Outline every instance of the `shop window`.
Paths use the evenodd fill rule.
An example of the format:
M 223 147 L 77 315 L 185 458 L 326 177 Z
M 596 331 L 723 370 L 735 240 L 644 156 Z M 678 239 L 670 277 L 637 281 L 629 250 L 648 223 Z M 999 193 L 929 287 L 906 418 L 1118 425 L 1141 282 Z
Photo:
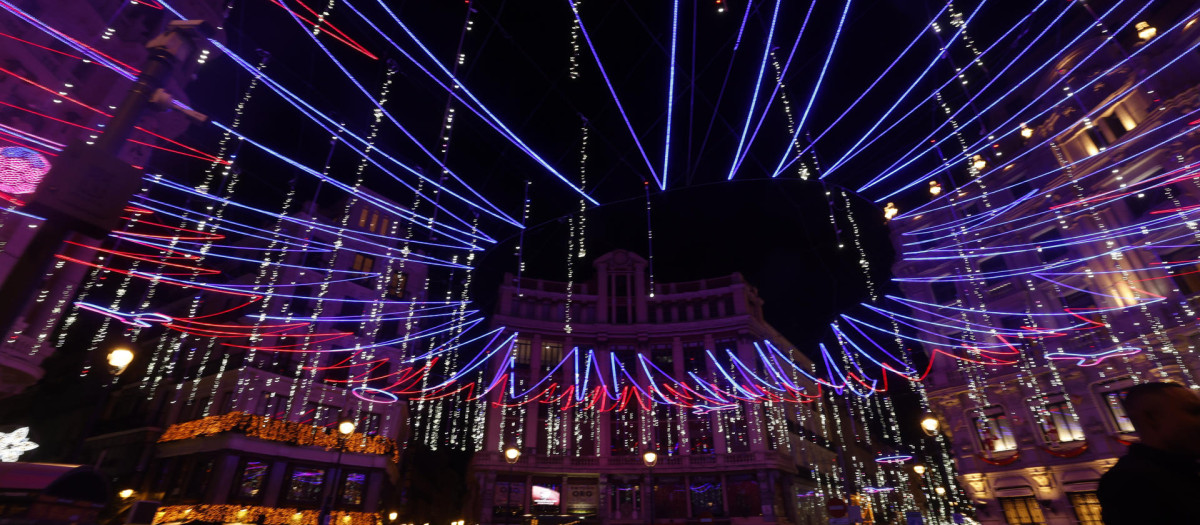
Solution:
M 758 516 L 762 514 L 761 495 L 757 479 L 754 474 L 729 475 L 727 480 L 729 508 L 729 516 L 734 517 L 743 517 Z
M 320 503 L 324 479 L 326 472 L 324 468 L 301 466 L 293 466 L 287 478 L 287 486 L 286 501 L 293 503 L 315 505 Z
M 531 513 L 534 515 L 557 515 L 561 513 L 561 478 L 539 477 L 533 478 L 530 492 L 531 498 Z
M 725 517 L 725 510 L 723 502 L 722 485 L 720 478 L 716 476 L 691 476 L 689 490 L 691 497 L 692 518 L 702 519 Z
M 1019 497 L 1000 497 L 999 499 L 1007 525 L 1043 525 L 1045 521 L 1039 504 L 1035 497 L 1031 496 L 1023 496 Z
M 612 489 L 612 496 L 610 509 L 611 513 L 610 518 L 617 520 L 629 520 L 641 516 L 642 506 L 641 488 L 640 484 L 627 482 L 616 482 L 611 485 Z
M 235 481 L 233 492 L 234 499 L 241 501 L 256 501 L 260 499 L 265 489 L 269 471 L 269 463 L 260 460 L 242 459 Z
M 975 426 L 982 450 L 987 454 L 1000 453 L 1016 450 L 1017 446 L 1013 432 L 1011 421 L 1000 407 L 993 407 L 985 410 L 974 419 Z
M 204 459 L 198 459 L 193 462 L 189 473 L 182 478 L 186 480 L 184 487 L 183 496 L 185 499 L 198 500 L 203 499 L 214 473 L 214 461 L 210 458 Z
M 363 472 L 358 472 L 350 471 L 343 474 L 338 493 L 338 500 L 341 505 L 350 506 L 362 506 L 366 488 L 367 474 Z
M 1074 492 L 1068 493 L 1069 500 L 1079 525 L 1104 525 L 1101 515 L 1101 506 L 1096 492 L 1092 491 L 1090 492 Z
M 679 477 L 655 477 L 652 489 L 653 493 L 653 507 L 655 519 L 681 519 L 687 517 L 687 508 L 688 504 L 687 489 L 683 479 Z
M 519 479 L 499 477 L 494 485 L 495 489 L 493 500 L 493 513 L 494 521 L 504 523 L 521 523 L 521 518 L 525 513 L 525 482 Z

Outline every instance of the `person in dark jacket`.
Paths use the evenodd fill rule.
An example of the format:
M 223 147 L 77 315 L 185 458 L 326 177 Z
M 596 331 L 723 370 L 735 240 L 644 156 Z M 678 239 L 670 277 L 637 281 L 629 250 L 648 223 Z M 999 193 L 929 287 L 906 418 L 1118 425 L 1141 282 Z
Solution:
M 1102 508 L 1102 517 L 1106 525 L 1147 524 L 1200 524 L 1200 403 L 1200 399 L 1195 392 L 1177 383 L 1156 382 L 1136 385 L 1130 389 L 1123 402 L 1126 411 L 1141 441 L 1130 445 L 1127 453 L 1100 479 L 1098 495 Z

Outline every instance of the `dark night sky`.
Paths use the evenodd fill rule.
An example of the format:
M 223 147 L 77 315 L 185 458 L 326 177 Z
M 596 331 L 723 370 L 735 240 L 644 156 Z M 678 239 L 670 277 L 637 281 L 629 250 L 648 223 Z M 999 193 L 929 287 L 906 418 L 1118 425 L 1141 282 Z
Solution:
M 774 2 L 755 2 L 732 67 L 729 60 L 746 4 L 736 1 L 722 14 L 712 1 L 682 3 L 670 180 L 667 192 L 652 190 L 656 281 L 692 280 L 740 271 L 761 290 L 769 321 L 802 349 L 819 338 L 834 315 L 865 299 L 865 286 L 840 198 L 837 212 L 844 249 L 839 251 L 824 192 L 854 187 L 889 162 L 935 122 L 928 103 L 869 154 L 838 172 L 827 184 L 799 180 L 792 169 L 772 181 L 767 177 L 787 145 L 786 122 L 777 100 L 735 181 L 724 182 L 752 94 Z M 591 257 L 619 247 L 647 254 L 644 183 L 650 176 L 585 44 L 580 46 L 580 80 L 568 78 L 571 17 L 568 1 L 481 0 L 473 2 L 392 2 L 388 3 L 444 63 L 452 63 L 467 8 L 475 9 L 473 28 L 462 43 L 466 60 L 458 76 L 538 153 L 572 180 L 577 177 L 581 122 L 586 118 L 591 129 L 587 189 L 603 206 L 588 208 L 588 252 Z M 532 215 L 525 238 L 529 276 L 565 280 L 566 216 L 578 210 L 578 196 L 460 106 L 447 163 L 498 206 L 519 218 L 525 180 L 532 180 Z M 607 71 L 656 170 L 662 169 L 671 2 L 583 2 L 581 12 Z M 364 136 L 373 108 L 277 5 L 265 0 L 240 1 L 226 24 L 230 46 L 251 60 L 259 47 L 272 55 L 266 72 Z M 818 134 L 886 67 L 938 9 L 903 0 L 855 1 L 806 128 Z M 390 58 L 400 66 L 386 107 L 431 149 L 436 148 L 446 94 L 338 1 L 330 21 L 381 57 L 375 61 L 323 36 L 322 40 L 372 94 L 377 92 Z M 245 117 L 246 133 L 318 169 L 328 153 L 329 136 L 265 89 L 259 89 Z M 912 81 L 936 51 L 937 41 L 925 36 L 906 59 L 815 150 L 821 163 L 828 164 L 849 147 Z M 818 2 L 787 78 L 787 92 L 797 117 L 801 113 L 823 62 L 843 3 Z M 188 89 L 197 108 L 226 123 L 250 76 L 218 57 Z M 244 198 L 271 206 L 294 178 L 302 198 L 312 198 L 315 183 L 260 153 L 243 148 Z M 486 219 L 482 227 L 501 241 L 482 255 L 473 294 L 486 310 L 503 271 L 515 271 L 516 228 Z M 862 228 L 876 282 L 885 286 L 892 255 L 878 205 L 855 197 L 855 219 Z M 774 43 L 780 61 L 785 61 L 810 3 L 782 2 Z M 987 12 L 973 38 L 986 43 L 1023 13 L 1009 1 Z M 387 124 L 379 141 L 383 148 L 436 174 L 436 169 Z M 418 52 L 373 1 L 352 1 L 408 51 Z M 404 204 L 410 193 L 374 170 L 367 170 L 368 186 Z M 344 148 L 334 151 L 334 175 L 350 180 L 356 159 Z M 756 114 L 762 111 L 775 73 L 767 66 Z M 926 80 L 913 91 L 919 101 L 935 86 Z M 196 177 L 199 167 L 172 166 L 180 175 Z M 191 133 L 211 142 L 216 134 L 209 128 Z M 931 77 L 943 82 L 949 73 L 942 64 Z M 326 190 L 321 201 L 328 204 L 334 195 Z

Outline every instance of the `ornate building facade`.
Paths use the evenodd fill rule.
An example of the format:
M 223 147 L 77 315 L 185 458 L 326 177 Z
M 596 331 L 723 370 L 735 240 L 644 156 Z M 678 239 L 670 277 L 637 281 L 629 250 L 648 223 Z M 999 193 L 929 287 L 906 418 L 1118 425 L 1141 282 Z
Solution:
M 1024 86 L 1009 111 L 985 116 L 997 135 L 1011 126 L 1017 131 L 995 140 L 994 152 L 975 157 L 974 172 L 937 179 L 947 194 L 892 222 L 894 244 L 902 255 L 893 268 L 915 316 L 940 328 L 924 346 L 930 352 L 956 353 L 963 359 L 936 359 L 927 383 L 931 404 L 952 442 L 962 480 L 984 524 L 1101 524 L 1096 489 L 1099 478 L 1137 437 L 1120 401 L 1124 390 L 1138 382 L 1169 379 L 1196 389 L 1200 376 L 1195 319 L 1199 249 L 1191 212 L 1200 201 L 1194 170 L 1200 163 L 1200 86 L 1200 23 L 1191 17 L 1195 3 L 1182 2 L 1150 15 L 1149 23 L 1125 26 L 1111 38 L 1089 39 L 1061 52 L 1039 80 Z M 1063 100 L 1055 104 L 1037 100 L 1045 92 Z M 1026 103 L 1040 112 L 1019 110 Z
M 483 446 L 472 461 L 479 523 L 564 522 L 625 523 L 654 522 L 799 523 L 825 520 L 817 478 L 829 476 L 838 461 L 838 447 L 824 430 L 823 403 L 740 403 L 736 407 L 716 411 L 628 401 L 621 407 L 576 406 L 565 409 L 553 403 L 512 403 L 497 395 L 489 396 Z M 620 363 L 623 370 L 640 378 L 649 372 L 637 364 L 640 358 L 673 377 L 713 379 L 728 362 L 711 357 L 730 352 L 747 364 L 756 360 L 755 343 L 769 340 L 782 349 L 791 346 L 762 319 L 762 302 L 740 273 L 692 282 L 657 283 L 651 288 L 644 258 L 620 249 L 595 259 L 595 279 L 576 284 L 506 276 L 492 323 L 516 335 L 510 368 L 518 389 L 549 378 L 571 384 L 563 358 L 590 355 L 598 363 Z M 658 463 L 647 467 L 642 454 L 655 451 Z M 505 450 L 521 451 L 516 462 L 505 461 Z M 793 356 L 803 366 L 812 366 L 804 355 Z M 803 386 L 810 392 L 819 391 L 811 380 Z

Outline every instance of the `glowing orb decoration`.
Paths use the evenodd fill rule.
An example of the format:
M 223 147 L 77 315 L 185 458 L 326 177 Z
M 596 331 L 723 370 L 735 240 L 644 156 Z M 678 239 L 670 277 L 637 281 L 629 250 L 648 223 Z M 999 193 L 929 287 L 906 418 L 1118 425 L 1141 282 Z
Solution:
M 0 149 L 0 190 L 11 195 L 21 195 L 33 193 L 45 175 L 50 169 L 50 162 L 42 155 L 25 147 L 5 147 Z
M 29 427 L 22 427 L 12 432 L 6 433 L 0 432 L 0 462 L 16 462 L 21 454 L 27 451 L 37 448 L 39 446 L 28 439 Z M 16 149 L 14 148 L 4 148 L 7 149 Z

